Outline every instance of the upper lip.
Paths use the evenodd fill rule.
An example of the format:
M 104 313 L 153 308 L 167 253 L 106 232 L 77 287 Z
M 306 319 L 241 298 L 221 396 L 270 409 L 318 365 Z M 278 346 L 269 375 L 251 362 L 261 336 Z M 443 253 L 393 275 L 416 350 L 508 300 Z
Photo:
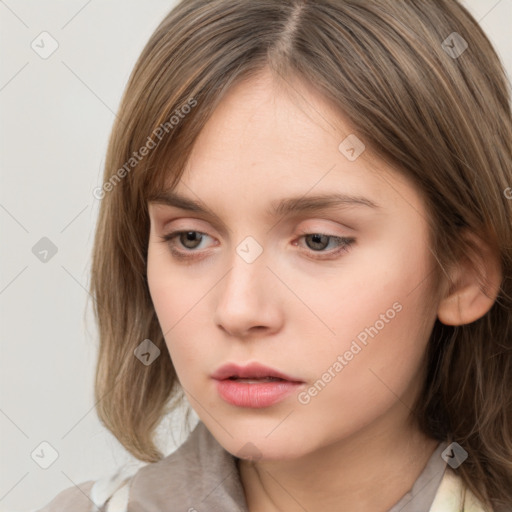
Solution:
M 294 377 L 287 375 L 282 372 L 258 363 L 252 363 L 245 366 L 240 366 L 236 364 L 231 363 L 223 365 L 212 374 L 212 378 L 218 380 L 227 379 L 231 377 L 246 378 L 255 378 L 274 377 L 283 379 L 288 381 L 301 383 L 303 381 Z

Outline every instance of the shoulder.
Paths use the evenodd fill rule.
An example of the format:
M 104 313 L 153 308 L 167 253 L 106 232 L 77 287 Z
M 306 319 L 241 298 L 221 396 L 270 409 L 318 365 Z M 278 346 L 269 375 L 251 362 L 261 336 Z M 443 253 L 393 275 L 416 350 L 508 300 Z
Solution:
M 429 512 L 458 512 L 463 510 L 465 512 L 493 512 L 493 510 L 485 506 L 465 485 L 461 477 L 454 472 L 451 468 L 447 467 Z
M 90 512 L 93 504 L 90 497 L 91 490 L 95 482 L 90 480 L 68 488 L 59 493 L 52 501 L 42 508 L 36 510 L 35 512 L 68 512 L 72 510 L 74 512 Z
M 167 510 L 171 501 L 183 510 L 194 510 L 197 503 L 202 503 L 205 509 L 227 512 L 247 512 L 244 493 L 238 474 L 235 458 L 222 447 L 200 421 L 186 441 L 168 456 L 156 462 L 122 466 L 114 476 L 109 476 L 96 481 L 89 481 L 72 488 L 66 489 L 44 508 L 35 512 L 98 512 L 102 510 L 109 512 L 146 511 Z

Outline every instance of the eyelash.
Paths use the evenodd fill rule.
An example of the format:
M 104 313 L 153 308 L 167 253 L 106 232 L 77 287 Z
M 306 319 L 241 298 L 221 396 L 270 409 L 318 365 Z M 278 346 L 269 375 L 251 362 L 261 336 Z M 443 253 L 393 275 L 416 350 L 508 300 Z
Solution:
M 201 235 L 210 236 L 205 233 L 195 230 L 177 230 L 163 236 L 159 236 L 162 242 L 168 245 L 173 256 L 179 260 L 192 260 L 198 258 L 198 256 L 189 254 L 196 252 L 194 249 L 189 249 L 185 251 L 176 250 L 173 240 L 179 236 L 190 232 Z M 349 252 L 351 246 L 356 240 L 355 238 L 347 237 L 343 237 L 321 233 L 300 231 L 300 238 L 310 235 L 316 235 L 325 236 L 332 240 L 339 242 L 339 248 L 328 253 L 328 257 L 323 257 L 313 256 L 312 259 L 321 260 L 334 259 L 334 257 L 340 254 Z M 323 253 L 320 251 L 310 251 L 314 253 Z

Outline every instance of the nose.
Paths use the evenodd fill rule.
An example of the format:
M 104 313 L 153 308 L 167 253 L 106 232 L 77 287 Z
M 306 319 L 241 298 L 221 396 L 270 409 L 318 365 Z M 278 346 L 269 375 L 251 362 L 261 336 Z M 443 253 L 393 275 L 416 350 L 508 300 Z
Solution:
M 214 321 L 217 326 L 233 337 L 244 338 L 256 335 L 267 335 L 278 331 L 281 327 L 283 319 L 282 302 L 280 294 L 279 281 L 268 267 L 264 252 L 255 261 L 248 263 L 234 251 L 231 261 L 231 267 L 218 286 L 218 292 L 214 316 Z

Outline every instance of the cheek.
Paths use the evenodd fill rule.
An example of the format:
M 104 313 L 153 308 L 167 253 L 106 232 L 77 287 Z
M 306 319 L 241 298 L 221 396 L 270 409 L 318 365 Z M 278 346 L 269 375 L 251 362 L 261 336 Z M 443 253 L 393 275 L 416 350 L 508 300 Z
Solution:
M 147 273 L 148 286 L 154 307 L 162 329 L 164 333 L 173 325 L 169 316 L 175 309 L 175 284 L 171 288 L 171 279 L 173 279 L 169 271 L 169 266 L 166 262 L 167 255 L 164 245 L 159 243 L 155 242 L 150 238 L 148 250 Z
M 205 349 L 204 345 L 198 346 L 205 340 L 196 334 L 205 331 L 209 316 L 203 309 L 206 303 L 205 299 L 209 289 L 214 285 L 215 281 L 210 282 L 209 278 L 201 272 L 195 273 L 195 279 L 190 271 L 184 271 L 175 265 L 171 264 L 170 256 L 165 244 L 150 242 L 148 253 L 147 275 L 148 285 L 154 308 L 170 354 L 179 377 L 182 381 L 180 373 L 183 369 L 197 367 L 198 361 L 197 354 Z
M 375 322 L 370 322 L 359 332 L 367 334 L 364 344 L 358 337 L 338 338 L 336 347 L 316 358 L 313 353 L 304 354 L 304 359 L 310 358 L 310 366 L 316 368 L 311 373 L 310 387 L 297 399 L 302 409 L 301 419 L 313 432 L 318 418 L 325 418 L 332 427 L 332 434 L 335 438 L 347 436 L 385 415 L 394 408 L 398 416 L 404 416 L 412 407 L 423 378 L 421 370 L 424 363 L 424 351 L 427 339 L 426 333 L 419 330 L 415 308 L 404 306 L 387 324 L 377 324 L 381 329 L 373 330 Z
M 201 289 L 206 288 L 203 275 L 202 282 L 190 278 L 191 273 L 180 269 L 172 260 L 169 250 L 165 243 L 155 242 L 150 240 L 148 251 L 147 276 L 150 294 L 159 320 L 164 333 L 173 327 L 189 310 L 193 314 L 192 308 L 194 303 L 198 303 L 201 297 Z
M 372 247 L 372 254 L 359 251 L 357 263 L 335 271 L 331 279 L 323 279 L 322 293 L 309 293 L 307 302 L 312 311 L 319 312 L 319 319 L 312 315 L 296 316 L 302 318 L 296 332 L 309 333 L 301 344 L 301 356 L 304 361 L 310 361 L 308 376 L 313 383 L 320 379 L 319 388 L 329 379 L 328 371 L 336 375 L 325 387 L 317 403 L 325 402 L 326 407 L 332 399 L 345 401 L 357 409 L 369 403 L 405 393 L 410 383 L 416 379 L 422 367 L 426 346 L 436 316 L 429 309 L 428 279 L 430 264 L 428 248 L 420 244 L 398 252 L 392 243 L 382 247 L 377 251 Z M 342 357 L 342 370 L 339 365 L 338 355 Z

